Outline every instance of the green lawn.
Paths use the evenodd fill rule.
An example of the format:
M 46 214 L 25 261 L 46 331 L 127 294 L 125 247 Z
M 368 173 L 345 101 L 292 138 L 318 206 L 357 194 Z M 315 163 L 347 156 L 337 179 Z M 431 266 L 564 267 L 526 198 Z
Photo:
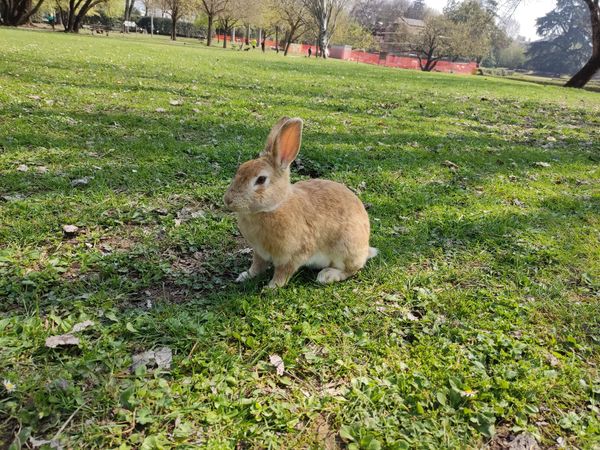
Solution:
M 163 38 L 75 35 L 0 29 L 0 382 L 0 449 L 16 438 L 57 439 L 68 448 L 94 448 L 369 449 L 502 447 L 517 434 L 528 431 L 543 447 L 598 448 L 600 440 L 600 94 L 494 78 L 423 73 L 348 63 L 206 48 L 190 41 L 173 44 Z M 239 286 L 232 280 L 250 265 L 246 246 L 236 230 L 235 218 L 221 207 L 221 198 L 238 164 L 257 154 L 272 124 L 283 114 L 305 119 L 303 147 L 293 178 L 322 177 L 344 182 L 369 206 L 373 243 L 381 252 L 353 280 L 325 287 L 315 284 L 316 271 L 301 270 L 287 287 L 273 292 L 264 290 L 268 275 Z M 131 372 L 132 355 L 163 347 L 172 349 L 172 367 L 141 366 Z M 94 325 L 76 333 L 80 344 L 47 349 L 44 340 L 88 319 Z M 280 376 L 269 359 L 279 354 L 286 368 Z M 79 226 L 77 234 L 65 235 L 63 225 Z

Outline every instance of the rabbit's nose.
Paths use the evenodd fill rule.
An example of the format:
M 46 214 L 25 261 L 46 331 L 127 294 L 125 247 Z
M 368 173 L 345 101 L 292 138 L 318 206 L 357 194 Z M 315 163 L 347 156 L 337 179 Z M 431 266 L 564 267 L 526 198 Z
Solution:
M 232 202 L 231 195 L 230 197 L 229 193 L 226 193 L 223 198 L 223 200 L 226 206 L 230 206 Z

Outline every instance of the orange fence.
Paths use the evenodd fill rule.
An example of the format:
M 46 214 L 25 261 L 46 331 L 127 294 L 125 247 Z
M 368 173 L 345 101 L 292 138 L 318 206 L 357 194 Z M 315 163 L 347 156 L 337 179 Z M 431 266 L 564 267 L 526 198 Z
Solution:
M 334 47 L 330 48 L 330 56 L 331 58 L 389 67 L 408 69 L 420 70 L 419 59 L 412 56 L 401 56 L 390 54 L 383 54 L 352 50 L 348 47 Z M 478 67 L 477 62 L 455 62 L 442 60 L 437 62 L 434 71 L 467 74 L 471 74 L 475 73 Z M 290 53 L 297 54 L 308 55 L 308 49 L 312 48 L 312 54 L 314 57 L 316 48 L 314 45 L 302 44 L 292 44 L 290 47 Z M 266 40 L 265 45 L 266 49 L 275 48 L 276 44 L 274 40 Z M 238 44 L 245 42 L 245 38 L 236 38 L 235 43 Z M 221 41 L 226 37 L 219 34 L 218 39 Z M 227 41 L 231 43 L 231 36 L 227 35 Z M 257 47 L 260 47 L 260 42 L 257 41 Z M 251 38 L 249 42 L 254 41 Z

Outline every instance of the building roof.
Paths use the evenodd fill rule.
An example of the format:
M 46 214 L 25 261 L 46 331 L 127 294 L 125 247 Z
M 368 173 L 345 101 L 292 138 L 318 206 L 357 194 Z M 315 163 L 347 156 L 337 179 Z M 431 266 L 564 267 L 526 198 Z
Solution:
M 415 19 L 404 17 L 400 17 L 394 22 L 397 24 L 405 23 L 407 25 L 411 27 L 422 28 L 426 27 L 425 26 L 425 22 L 423 20 Z

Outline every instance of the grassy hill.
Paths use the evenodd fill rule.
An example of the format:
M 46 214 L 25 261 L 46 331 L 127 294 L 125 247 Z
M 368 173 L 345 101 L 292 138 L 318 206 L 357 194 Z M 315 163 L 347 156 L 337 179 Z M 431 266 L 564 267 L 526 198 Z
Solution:
M 422 73 L 335 61 L 207 48 L 191 41 L 172 43 L 162 38 L 75 35 L 0 29 L 0 382 L 0 448 L 17 439 L 56 439 L 70 448 L 363 448 L 501 448 L 524 431 L 541 445 L 592 448 L 600 446 L 600 94 L 493 78 Z M 272 124 L 282 115 L 303 117 L 306 126 L 299 163 L 293 169 L 294 180 L 320 176 L 346 183 L 367 204 L 372 224 L 372 244 L 381 251 L 355 278 L 326 288 L 315 283 L 315 271 L 301 270 L 284 290 L 263 291 L 268 275 L 239 286 L 232 280 L 250 264 L 247 246 L 236 231 L 235 218 L 221 207 L 222 196 L 238 164 L 258 153 Z M 172 350 L 171 367 L 140 366 L 132 371 L 132 355 L 164 348 Z M 73 334 L 80 342 L 48 349 L 45 340 L 89 319 L 94 324 Z M 273 354 L 282 358 L 286 369 L 279 375 L 271 362 Z M 65 224 L 79 227 L 75 233 L 64 232 Z

